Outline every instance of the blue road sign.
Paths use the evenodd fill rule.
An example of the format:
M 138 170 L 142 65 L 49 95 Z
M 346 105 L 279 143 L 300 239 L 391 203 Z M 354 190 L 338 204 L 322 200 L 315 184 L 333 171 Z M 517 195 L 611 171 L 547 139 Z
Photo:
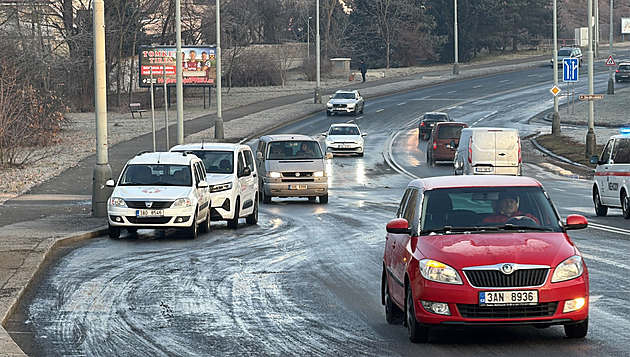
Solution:
M 577 58 L 564 58 L 563 61 L 563 82 L 577 82 L 579 75 L 579 64 Z

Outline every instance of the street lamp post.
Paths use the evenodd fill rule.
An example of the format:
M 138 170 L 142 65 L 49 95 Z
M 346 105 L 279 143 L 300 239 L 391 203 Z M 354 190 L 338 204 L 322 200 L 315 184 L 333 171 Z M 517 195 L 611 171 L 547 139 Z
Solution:
M 593 4 L 593 0 L 588 0 L 587 3 L 588 9 L 587 13 L 588 25 L 588 48 L 587 52 L 588 68 L 588 93 L 591 97 L 594 91 L 593 78 L 593 25 L 592 20 Z M 591 98 L 588 102 L 588 129 L 586 137 L 585 157 L 590 157 L 595 153 L 596 147 L 596 136 L 594 130 L 594 103 Z
M 459 75 L 458 50 L 458 27 L 457 0 L 454 0 L 454 59 L 453 74 L 455 75 Z
M 314 102 L 316 105 L 322 102 L 321 98 L 320 79 L 320 23 L 320 1 L 316 0 L 316 84 Z
M 558 42 L 557 37 L 557 0 L 553 0 L 553 39 L 554 43 L 553 52 L 553 67 L 554 86 L 557 87 L 558 83 L 558 62 L 557 54 L 558 50 L 557 46 Z M 560 122 L 558 96 L 554 94 L 554 111 L 552 119 L 552 134 L 561 133 L 561 126 Z
M 307 20 L 307 60 L 310 60 L 310 21 L 312 18 L 312 16 L 309 16 Z
M 217 76 L 216 80 L 217 96 L 217 116 L 215 122 L 215 139 L 224 139 L 224 132 L 222 114 L 222 101 L 221 94 L 222 90 L 221 81 L 221 56 L 220 33 L 220 0 L 216 0 L 216 67 Z
M 609 25 L 610 23 L 609 30 L 609 57 L 612 57 L 613 53 L 613 0 L 610 0 L 610 20 Z M 614 94 L 614 89 L 613 70 L 613 66 L 609 66 L 609 74 L 608 87 L 607 94 Z

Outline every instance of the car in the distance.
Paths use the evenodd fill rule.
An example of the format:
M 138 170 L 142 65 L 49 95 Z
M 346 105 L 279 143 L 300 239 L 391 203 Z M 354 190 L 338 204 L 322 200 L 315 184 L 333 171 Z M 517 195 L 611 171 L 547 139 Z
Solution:
M 629 80 L 630 80 L 630 62 L 621 62 L 615 72 L 615 81 L 618 82 Z
M 325 138 L 326 151 L 335 154 L 355 154 L 362 157 L 364 154 L 364 138 L 368 133 L 362 133 L 358 125 L 351 123 L 339 123 L 337 124 L 332 124 L 327 132 L 321 133 Z
M 203 161 L 206 170 L 205 179 L 210 185 L 211 207 L 211 221 L 226 221 L 229 228 L 238 228 L 238 222 L 240 218 L 245 218 L 247 224 L 258 224 L 258 182 L 257 171 L 253 154 L 251 148 L 247 145 L 227 143 L 193 143 L 174 146 L 170 152 L 191 152 L 197 156 Z
M 351 114 L 356 116 L 364 112 L 365 101 L 358 90 L 337 90 L 330 98 L 326 105 L 326 113 L 328 117 L 334 114 Z
M 578 58 L 578 64 L 581 68 L 583 60 L 583 55 L 580 47 L 563 47 L 558 50 L 557 57 L 558 61 L 557 66 L 563 66 L 563 60 L 566 58 Z M 552 56 L 550 63 L 552 69 L 554 65 L 554 60 Z
M 586 228 L 588 223 L 584 216 L 572 214 L 562 221 L 542 186 L 537 180 L 528 177 L 491 175 L 487 176 L 444 176 L 413 180 L 408 185 L 400 203 L 395 218 L 387 223 L 384 255 L 382 263 L 381 298 L 387 322 L 392 324 L 404 322 L 411 342 L 428 342 L 430 330 L 440 326 L 502 326 L 531 325 L 542 328 L 562 324 L 567 338 L 584 338 L 588 332 L 589 300 L 589 283 L 587 267 L 578 248 L 567 234 L 568 230 Z
M 121 229 L 126 229 L 131 232 L 135 232 L 139 229 L 164 229 L 173 228 L 183 230 L 191 238 L 197 238 L 199 227 L 203 233 L 210 230 L 210 212 L 209 208 L 210 198 L 209 185 L 205 180 L 205 169 L 202 160 L 190 153 L 156 152 L 141 152 L 126 163 L 117 182 L 112 179 L 106 181 L 106 187 L 113 187 L 113 191 L 108 201 L 108 231 L 111 238 L 119 238 Z
M 467 128 L 467 124 L 462 122 L 440 122 L 435 124 L 429 138 L 426 154 L 426 160 L 429 165 L 434 166 L 439 161 L 448 161 L 452 162 L 454 159 L 460 136 L 462 129 Z
M 419 117 L 419 130 L 418 135 L 419 140 L 423 140 L 428 138 L 432 130 L 435 123 L 442 122 L 449 122 L 453 121 L 447 113 L 441 112 L 428 112 Z

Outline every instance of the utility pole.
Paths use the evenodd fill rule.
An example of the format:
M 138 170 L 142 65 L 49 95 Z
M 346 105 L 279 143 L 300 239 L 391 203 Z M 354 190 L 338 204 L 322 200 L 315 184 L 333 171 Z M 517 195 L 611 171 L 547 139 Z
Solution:
M 94 0 L 93 7 L 93 26 L 94 36 L 93 40 L 94 56 L 94 80 L 95 102 L 96 138 L 96 156 L 97 160 L 93 170 L 92 197 L 92 213 L 93 217 L 107 217 L 107 202 L 111 194 L 113 189 L 106 186 L 105 182 L 112 178 L 112 171 L 108 162 L 107 119 L 107 97 L 106 76 L 105 51 L 104 0 Z
M 613 0 L 610 0 L 610 20 L 609 25 L 610 23 L 609 30 L 609 57 L 612 57 L 613 53 Z M 613 70 L 613 66 L 609 66 L 609 76 L 607 94 L 614 94 L 614 89 Z
M 588 9 L 587 13 L 588 25 L 588 48 L 587 52 L 588 66 L 588 94 L 592 96 L 594 91 L 593 84 L 593 19 L 592 21 L 593 13 L 593 0 L 588 0 L 587 3 Z M 594 130 L 594 103 L 591 98 L 588 102 L 588 130 L 586 136 L 586 140 L 585 157 L 589 158 L 591 156 L 595 153 L 596 147 L 596 136 Z
M 182 145 L 184 142 L 184 131 L 183 108 L 183 63 L 181 37 L 181 9 L 180 0 L 175 0 L 176 11 L 175 15 L 176 35 L 176 78 L 177 122 L 177 144 Z
M 322 101 L 321 97 L 320 78 L 320 18 L 320 1 L 316 0 L 316 84 L 314 100 L 314 104 L 320 104 Z
M 454 60 L 453 73 L 454 75 L 458 75 L 460 74 L 459 70 L 458 55 L 458 14 L 457 10 L 458 10 L 457 0 L 454 0 Z
M 553 52 L 553 70 L 554 86 L 557 87 L 558 83 L 558 60 L 557 55 L 558 51 L 557 26 L 557 0 L 553 0 L 553 39 L 554 43 Z M 561 133 L 561 125 L 559 113 L 559 100 L 557 95 L 554 95 L 554 111 L 552 119 L 552 134 Z
M 217 91 L 217 117 L 215 121 L 215 139 L 224 139 L 224 132 L 222 114 L 222 100 L 221 96 L 222 92 L 221 79 L 221 56 L 220 33 L 220 0 L 216 0 L 216 43 L 217 41 L 216 54 L 217 77 L 216 81 Z

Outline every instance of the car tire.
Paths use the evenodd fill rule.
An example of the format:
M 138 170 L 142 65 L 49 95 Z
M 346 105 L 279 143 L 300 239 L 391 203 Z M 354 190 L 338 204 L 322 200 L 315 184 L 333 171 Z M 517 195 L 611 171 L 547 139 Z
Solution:
M 385 271 L 383 271 L 382 284 L 382 293 L 383 301 L 385 308 L 386 321 L 390 324 L 401 324 L 404 320 L 404 314 L 402 310 L 391 300 L 391 296 L 389 292 L 389 287 L 387 275 Z
M 258 222 L 259 206 L 259 202 L 257 198 L 256 197 L 254 204 L 253 212 L 248 216 L 246 218 L 246 223 L 250 225 L 256 225 Z
M 356 109 L 353 111 L 353 114 L 355 117 L 359 115 L 359 111 L 358 108 L 354 108 Z
M 621 200 L 622 211 L 624 219 L 630 219 L 630 199 L 626 193 L 622 191 Z
M 120 227 L 112 226 L 108 224 L 108 233 L 109 237 L 113 239 L 117 239 L 120 237 L 121 229 Z
M 364 105 L 362 105 L 361 110 L 361 114 L 364 114 Z
M 360 157 L 363 157 L 365 155 L 363 154 L 365 153 L 362 152 L 358 153 L 359 158 Z
M 420 343 L 427 342 L 428 340 L 430 329 L 429 327 L 420 325 L 417 320 L 415 314 L 414 301 L 410 285 L 407 289 L 405 309 L 406 324 L 408 333 L 408 337 L 411 342 L 416 343 Z
M 231 219 L 227 220 L 227 226 L 230 228 L 234 229 L 238 228 L 238 224 L 240 212 L 240 200 L 241 199 L 237 198 L 235 203 L 234 210 L 234 214 L 233 219 Z
M 199 231 L 199 226 L 197 223 L 197 212 L 193 217 L 192 225 L 190 227 L 186 228 L 185 227 L 185 232 L 186 236 L 190 239 L 194 239 L 197 238 Z
M 320 204 L 324 204 L 328 203 L 328 194 L 326 194 L 322 196 L 319 196 L 319 202 Z
M 595 186 L 593 189 L 593 201 L 596 215 L 601 217 L 606 216 L 609 208 L 601 203 L 601 199 L 597 188 Z
M 564 325 L 565 335 L 569 338 L 583 338 L 587 335 L 588 331 L 588 318 L 585 319 L 585 320 L 579 323 L 575 324 Z
M 206 219 L 204 221 L 200 226 L 200 231 L 203 233 L 209 233 L 210 231 L 210 225 L 211 219 L 210 215 L 210 211 L 208 208 L 208 211 L 206 215 Z
M 269 204 L 273 201 L 272 200 L 271 196 L 266 195 L 264 188 L 260 191 L 260 195 L 264 204 Z

